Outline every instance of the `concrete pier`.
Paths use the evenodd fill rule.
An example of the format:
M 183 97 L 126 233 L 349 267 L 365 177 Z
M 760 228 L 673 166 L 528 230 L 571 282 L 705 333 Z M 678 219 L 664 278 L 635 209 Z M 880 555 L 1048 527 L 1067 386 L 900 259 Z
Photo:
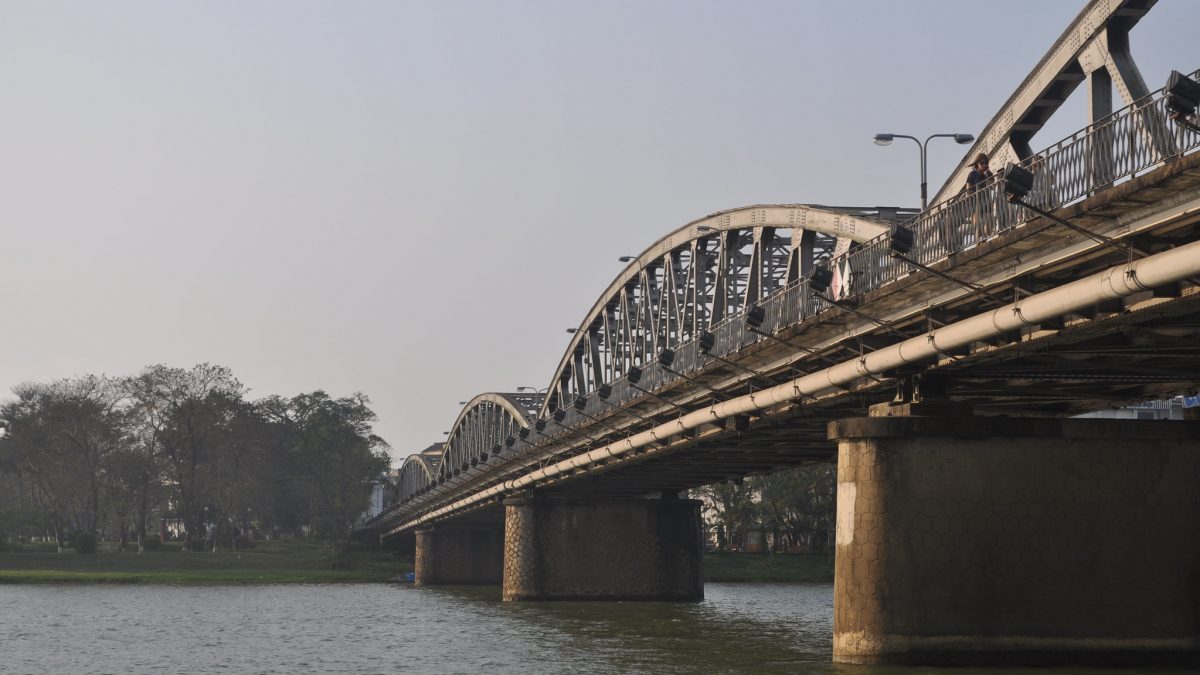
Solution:
M 503 530 L 497 526 L 440 524 L 430 528 L 416 531 L 414 566 L 415 586 L 448 585 L 478 585 L 497 584 L 501 583 L 503 564 Z
M 871 417 L 831 422 L 828 436 L 839 442 L 835 590 L 834 661 L 850 663 L 1118 663 L 1195 662 L 1200 654 L 1200 423 L 1082 419 L 1026 419 L 963 417 Z
M 503 600 L 666 600 L 689 601 L 703 599 L 702 555 L 703 543 L 699 501 L 675 499 L 565 500 L 522 498 L 505 501 Z

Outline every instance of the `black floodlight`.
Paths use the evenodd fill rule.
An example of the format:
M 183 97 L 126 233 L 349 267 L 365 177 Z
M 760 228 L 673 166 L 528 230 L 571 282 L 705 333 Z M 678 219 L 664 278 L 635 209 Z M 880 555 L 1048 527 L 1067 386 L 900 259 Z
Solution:
M 1006 167 L 1003 173 L 1004 179 L 1004 188 L 1005 192 L 1008 196 L 1009 201 L 1014 201 L 1019 200 L 1025 197 L 1033 187 L 1034 178 L 1034 174 L 1028 170 L 1015 164 L 1009 163 Z
M 528 438 L 531 429 L 522 427 L 518 432 L 519 437 L 523 440 Z
M 547 421 L 544 419 L 538 419 L 535 423 L 535 429 L 540 432 L 544 431 L 547 425 Z
M 515 436 L 509 436 L 506 437 L 504 445 L 510 448 L 514 446 L 517 440 Z M 497 454 L 499 454 L 499 450 L 497 450 Z
M 573 401 L 573 405 L 577 411 L 582 411 L 586 406 L 587 402 L 587 398 L 581 395 L 577 395 Z
M 900 226 L 895 226 L 891 233 L 889 247 L 892 252 L 898 254 L 906 254 L 912 249 L 914 242 L 914 235 L 912 230 L 908 228 Z
M 826 292 L 832 283 L 833 276 L 832 271 L 824 267 L 815 267 L 809 278 L 809 282 L 810 292 L 817 294 L 822 294 Z
M 1200 101 L 1200 82 L 1195 81 L 1179 72 L 1173 70 L 1168 79 L 1164 92 L 1170 117 L 1175 120 L 1179 120 L 1195 114 Z
M 554 421 L 561 424 L 565 420 L 566 414 L 566 409 L 558 409 L 553 415 Z
M 643 372 L 641 368 L 637 366 L 631 366 L 626 375 L 628 381 L 633 384 L 637 384 L 640 380 L 643 374 Z
M 675 357 L 675 354 L 673 350 L 669 348 L 665 348 L 659 353 L 658 360 L 663 367 L 668 368 L 672 365 Z
M 612 393 L 612 386 L 606 383 L 599 386 L 597 392 L 600 399 L 604 400 L 610 397 Z
M 746 310 L 745 320 L 746 324 L 752 329 L 756 329 L 761 326 L 765 318 L 765 309 L 759 305 L 753 305 Z
M 702 352 L 707 353 L 711 351 L 715 345 L 715 335 L 707 330 L 702 330 L 698 337 L 698 344 L 699 348 Z

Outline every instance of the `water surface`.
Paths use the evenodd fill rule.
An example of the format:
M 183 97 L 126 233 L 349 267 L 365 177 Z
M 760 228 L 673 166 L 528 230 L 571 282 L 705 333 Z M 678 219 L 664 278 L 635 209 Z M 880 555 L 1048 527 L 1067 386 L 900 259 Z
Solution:
M 390 585 L 302 585 L 183 587 L 165 586 L 0 586 L 0 673 L 144 673 L 183 672 L 230 673 L 464 673 L 498 675 L 525 673 L 836 673 L 843 675 L 1034 672 L 1029 670 L 940 670 L 838 666 L 831 664 L 832 585 L 715 584 L 706 584 L 706 599 L 699 603 L 501 603 L 498 588 L 417 589 Z

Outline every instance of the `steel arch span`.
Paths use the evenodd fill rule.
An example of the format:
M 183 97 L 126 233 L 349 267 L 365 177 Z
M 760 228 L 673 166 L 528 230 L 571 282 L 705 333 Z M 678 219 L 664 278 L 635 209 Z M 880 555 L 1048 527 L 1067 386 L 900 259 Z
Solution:
M 823 421 L 891 395 L 900 373 L 868 366 L 896 354 L 962 383 L 955 395 L 998 412 L 1024 406 L 1066 415 L 1091 409 L 1103 402 L 1175 394 L 1194 366 L 1181 359 L 1168 369 L 1147 355 L 1148 371 L 1123 362 L 1136 352 L 1111 352 L 1103 334 L 1113 303 L 1098 303 L 964 344 L 946 344 L 947 326 L 965 325 L 977 313 L 1015 297 L 1014 311 L 1026 309 L 1031 295 L 1200 238 L 1200 183 L 1192 182 L 1200 162 L 1200 123 L 1194 114 L 1173 122 L 1164 89 L 1148 93 L 1128 53 L 1127 32 L 1155 4 L 1155 0 L 1092 0 L 986 128 L 970 152 L 989 151 L 997 162 L 1011 160 L 1032 178 L 1025 202 L 1010 200 L 1001 176 L 968 192 L 957 191 L 966 178 L 955 173 L 926 211 L 789 204 L 749 206 L 716 213 L 677 228 L 633 258 L 586 312 L 552 375 L 545 395 L 481 394 L 462 409 L 445 444 L 402 467 L 401 502 L 412 502 L 381 516 L 372 528 L 392 533 L 492 505 L 503 497 L 570 484 L 570 492 L 640 494 L 679 489 L 793 463 L 811 448 L 828 449 Z M 1028 140 L 1073 89 L 1086 81 L 1095 101 L 1111 100 L 1113 86 L 1129 105 L 1118 111 L 1093 105 L 1086 128 L 1034 154 Z M 1048 352 L 1093 338 L 1097 344 L 1055 362 Z M 1195 332 L 1181 320 L 1167 329 L 1193 338 L 1176 349 L 1192 355 Z M 693 465 L 685 477 L 659 455 L 685 456 Z M 721 453 L 723 434 L 738 437 L 736 459 Z M 1179 288 L 1154 289 L 1154 299 L 1185 296 Z M 1068 367 L 1084 358 L 1104 375 Z M 1079 218 L 1092 237 L 1060 218 Z M 1033 338 L 1047 354 L 1023 350 Z M 1048 393 L 1041 381 L 1056 382 L 1062 391 Z M 1196 298 L 1179 299 L 1181 317 Z M 1053 343 L 1043 332 L 1069 331 Z M 1134 242 L 1108 246 L 1106 237 Z M 1157 315 L 1139 320 L 1168 322 Z M 1185 77 L 1200 82 L 1200 70 Z
M 430 478 L 432 483 L 441 483 L 497 459 L 503 447 L 511 445 L 519 432 L 530 427 L 534 414 L 541 402 L 542 394 L 508 393 L 483 393 L 467 402 L 452 426 Z
M 413 497 L 423 493 L 432 486 L 434 478 L 435 462 L 421 453 L 408 456 L 404 461 L 397 473 L 397 503 L 402 504 L 407 502 Z
M 632 261 L 600 296 L 578 327 L 547 388 L 548 394 L 537 417 L 544 418 L 624 377 L 631 369 L 652 361 L 665 349 L 673 349 L 760 302 L 765 297 L 808 275 L 815 266 L 887 232 L 900 209 L 860 209 L 791 204 L 750 206 L 719 212 L 684 225 L 658 240 Z M 848 285 L 848 278 L 837 280 Z

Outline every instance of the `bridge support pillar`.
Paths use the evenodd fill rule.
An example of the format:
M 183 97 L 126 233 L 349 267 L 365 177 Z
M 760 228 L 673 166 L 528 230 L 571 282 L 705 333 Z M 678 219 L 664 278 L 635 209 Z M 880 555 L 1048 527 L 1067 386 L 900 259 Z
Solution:
M 1106 663 L 1195 662 L 1200 648 L 1200 423 L 1087 419 L 872 417 L 831 422 L 830 438 L 839 442 L 836 540 L 834 661 L 851 663 Z
M 535 498 L 514 498 L 506 501 L 503 600 L 659 600 L 692 601 L 703 599 L 702 557 L 703 543 L 699 501 L 668 499 L 575 500 L 564 501 Z
M 503 564 L 503 531 L 500 527 L 440 525 L 415 531 L 414 586 L 451 585 L 482 585 L 497 584 L 501 583 Z

